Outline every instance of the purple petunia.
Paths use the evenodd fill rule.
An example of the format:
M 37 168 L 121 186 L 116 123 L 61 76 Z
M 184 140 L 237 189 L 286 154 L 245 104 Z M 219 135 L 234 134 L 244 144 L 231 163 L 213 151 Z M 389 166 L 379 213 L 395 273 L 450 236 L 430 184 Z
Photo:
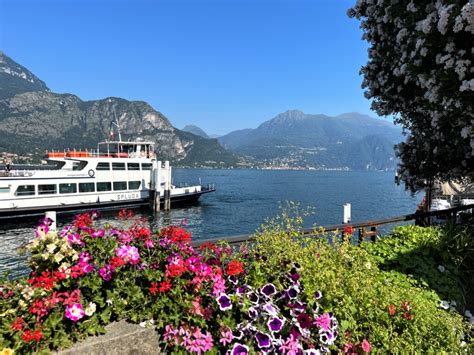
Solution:
M 103 280 L 106 281 L 110 281 L 112 278 L 113 271 L 113 267 L 111 265 L 107 264 L 107 265 L 99 270 L 99 273 Z
M 271 284 L 267 284 L 263 286 L 262 285 L 261 292 L 262 294 L 269 298 L 270 297 L 276 294 L 277 291 L 275 286 L 274 285 L 270 283 Z
M 238 329 L 233 331 L 233 338 L 238 340 L 242 339 L 242 338 L 244 335 L 242 331 Z
M 236 276 L 232 275 L 230 276 L 228 276 L 228 281 L 234 285 L 237 285 L 238 284 L 238 280 Z
M 320 338 L 321 343 L 328 345 L 332 345 L 334 343 L 335 339 L 335 335 L 333 332 L 329 331 L 325 331 L 321 329 L 320 332 L 319 338 Z
M 254 307 L 250 307 L 248 311 L 248 314 L 249 318 L 253 320 L 257 318 L 258 314 L 258 312 Z
M 248 354 L 249 350 L 249 348 L 245 345 L 239 343 L 235 343 L 231 351 L 231 355 L 244 355 Z
M 298 297 L 299 292 L 299 288 L 295 286 L 291 286 L 293 287 L 289 287 L 286 291 L 285 289 L 287 295 L 290 299 L 294 299 Z
M 269 329 L 272 333 L 276 333 L 280 331 L 283 327 L 285 321 L 284 317 L 283 319 L 277 318 L 279 317 L 275 317 L 268 321 L 267 325 Z
M 272 316 L 277 316 L 278 314 L 279 309 L 274 304 L 270 303 L 266 303 L 261 307 L 264 312 Z
M 230 299 L 225 293 L 221 293 L 217 299 L 215 300 L 218 302 L 220 310 L 224 311 L 227 310 L 232 309 L 232 304 Z
M 251 302 L 255 304 L 258 304 L 259 300 L 259 296 L 254 292 L 250 292 L 249 294 L 248 292 L 248 298 L 250 301 Z
M 322 298 L 322 293 L 319 291 L 318 290 L 315 294 L 315 298 L 318 300 Z
M 264 333 L 258 332 L 257 333 L 255 336 L 256 340 L 257 340 L 257 344 L 260 349 L 266 349 L 270 347 L 271 345 L 271 339 L 269 335 Z

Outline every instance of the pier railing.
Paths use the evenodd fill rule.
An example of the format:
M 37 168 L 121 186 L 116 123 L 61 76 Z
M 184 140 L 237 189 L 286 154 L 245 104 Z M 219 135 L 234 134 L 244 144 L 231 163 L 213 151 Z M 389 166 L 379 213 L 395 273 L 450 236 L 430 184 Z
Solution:
M 377 227 L 384 225 L 393 224 L 402 222 L 415 221 L 426 224 L 432 217 L 443 217 L 455 220 L 457 213 L 462 211 L 473 210 L 474 204 L 469 204 L 448 209 L 428 212 L 421 212 L 378 220 L 373 220 L 354 223 L 350 223 L 301 229 L 298 236 L 305 237 L 317 237 L 327 232 L 344 232 L 345 231 L 358 232 L 358 241 L 361 242 L 366 238 L 370 237 L 373 242 L 377 237 Z M 235 245 L 253 241 L 255 236 L 252 234 L 239 235 L 213 238 L 204 240 L 196 240 L 192 245 L 196 247 L 202 244 L 210 242 L 225 241 L 231 245 Z

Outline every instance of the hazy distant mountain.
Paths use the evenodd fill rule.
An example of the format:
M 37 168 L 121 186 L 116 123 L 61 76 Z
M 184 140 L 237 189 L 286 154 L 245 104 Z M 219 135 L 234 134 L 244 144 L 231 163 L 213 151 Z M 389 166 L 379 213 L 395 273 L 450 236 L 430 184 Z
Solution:
M 181 130 L 183 131 L 191 133 L 207 139 L 211 138 L 206 134 L 206 132 L 199 127 L 198 127 L 194 125 L 187 125 Z
M 123 139 L 134 139 L 139 137 L 156 143 L 158 157 L 163 160 L 171 160 L 179 165 L 194 166 L 227 166 L 236 164 L 237 159 L 233 154 L 227 151 L 215 140 L 202 138 L 193 134 L 181 131 L 173 127 L 165 116 L 143 101 L 129 101 L 119 98 L 112 97 L 101 100 L 83 101 L 73 94 L 58 94 L 50 92 L 45 83 L 0 51 L 0 152 L 4 151 L 23 154 L 28 153 L 41 153 L 46 149 L 95 148 L 98 142 L 109 137 L 112 121 L 116 116 L 121 126 Z
M 256 160 L 286 164 L 293 166 L 309 166 L 317 168 L 340 168 L 376 170 L 395 169 L 396 162 L 393 145 L 403 140 L 401 130 L 388 122 L 357 113 L 347 113 L 333 117 L 321 114 L 315 115 L 306 114 L 298 110 L 291 110 L 280 114 L 274 118 L 261 124 L 258 128 L 235 131 L 219 138 L 222 145 L 236 153 L 252 157 Z

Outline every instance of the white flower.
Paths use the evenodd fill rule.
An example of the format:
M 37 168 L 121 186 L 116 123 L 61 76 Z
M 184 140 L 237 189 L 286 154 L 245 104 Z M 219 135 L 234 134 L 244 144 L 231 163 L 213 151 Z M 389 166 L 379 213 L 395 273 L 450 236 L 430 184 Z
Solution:
M 55 254 L 54 259 L 55 262 L 57 263 L 62 262 L 60 261 L 64 259 L 64 255 L 60 253 L 56 253 L 58 254 Z
M 445 273 L 445 269 L 446 270 L 444 266 L 440 265 L 439 264 L 438 269 L 439 271 L 443 273 L 444 271 Z
M 466 316 L 464 317 L 471 318 L 472 316 L 472 315 L 470 311 L 468 310 L 466 310 L 464 314 Z
M 106 302 L 108 305 L 112 305 L 113 303 L 113 301 L 111 299 L 107 299 Z
M 53 253 L 56 248 L 56 245 L 54 244 L 48 244 L 47 246 L 47 250 L 49 253 Z
M 87 316 L 90 316 L 95 313 L 96 309 L 96 304 L 92 302 L 90 302 L 87 307 L 86 307 L 84 311 Z
M 443 300 L 443 301 L 440 302 L 440 307 L 446 310 L 447 310 L 451 307 L 450 306 L 448 302 Z

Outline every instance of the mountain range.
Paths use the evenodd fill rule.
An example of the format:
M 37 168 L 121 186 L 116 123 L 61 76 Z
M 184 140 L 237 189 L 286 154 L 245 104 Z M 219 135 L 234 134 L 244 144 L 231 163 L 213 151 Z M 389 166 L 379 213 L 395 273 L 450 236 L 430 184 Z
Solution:
M 84 101 L 74 94 L 60 94 L 51 92 L 45 83 L 24 67 L 14 61 L 2 52 L 0 52 L 0 151 L 11 152 L 22 154 L 31 153 L 41 156 L 45 150 L 78 149 L 95 148 L 98 142 L 108 138 L 112 127 L 111 122 L 117 119 L 121 127 L 122 138 L 131 140 L 139 138 L 156 142 L 158 156 L 163 160 L 170 160 L 175 164 L 183 166 L 204 166 L 225 167 L 238 163 L 237 157 L 225 149 L 214 139 L 206 139 L 196 135 L 176 129 L 165 116 L 143 101 L 130 101 L 115 97 L 111 97 L 100 100 Z
M 130 101 L 115 97 L 109 97 L 101 100 L 83 101 L 78 96 L 66 93 L 62 94 L 52 92 L 44 82 L 24 67 L 0 51 L 0 151 L 22 154 L 32 154 L 38 158 L 46 150 L 78 149 L 95 148 L 98 142 L 108 138 L 114 119 L 119 122 L 124 140 L 140 138 L 156 142 L 158 156 L 163 160 L 171 160 L 176 166 L 194 166 L 221 167 L 238 166 L 362 170 L 390 170 L 395 168 L 397 163 L 393 146 L 403 140 L 401 130 L 389 122 L 357 113 L 347 113 L 336 116 L 306 114 L 298 110 L 289 110 L 263 123 L 256 128 L 239 130 L 213 139 L 197 126 L 189 125 L 180 130 L 174 127 L 164 115 L 143 101 Z
M 333 117 L 320 114 L 316 115 L 306 114 L 298 110 L 289 110 L 263 123 L 255 129 L 247 129 L 235 131 L 219 138 L 219 142 L 226 148 L 239 155 L 250 157 L 258 161 L 271 164 L 322 169 L 381 170 L 391 170 L 395 168 L 397 163 L 394 152 L 393 145 L 403 140 L 401 129 L 386 121 L 357 113 L 346 113 Z

